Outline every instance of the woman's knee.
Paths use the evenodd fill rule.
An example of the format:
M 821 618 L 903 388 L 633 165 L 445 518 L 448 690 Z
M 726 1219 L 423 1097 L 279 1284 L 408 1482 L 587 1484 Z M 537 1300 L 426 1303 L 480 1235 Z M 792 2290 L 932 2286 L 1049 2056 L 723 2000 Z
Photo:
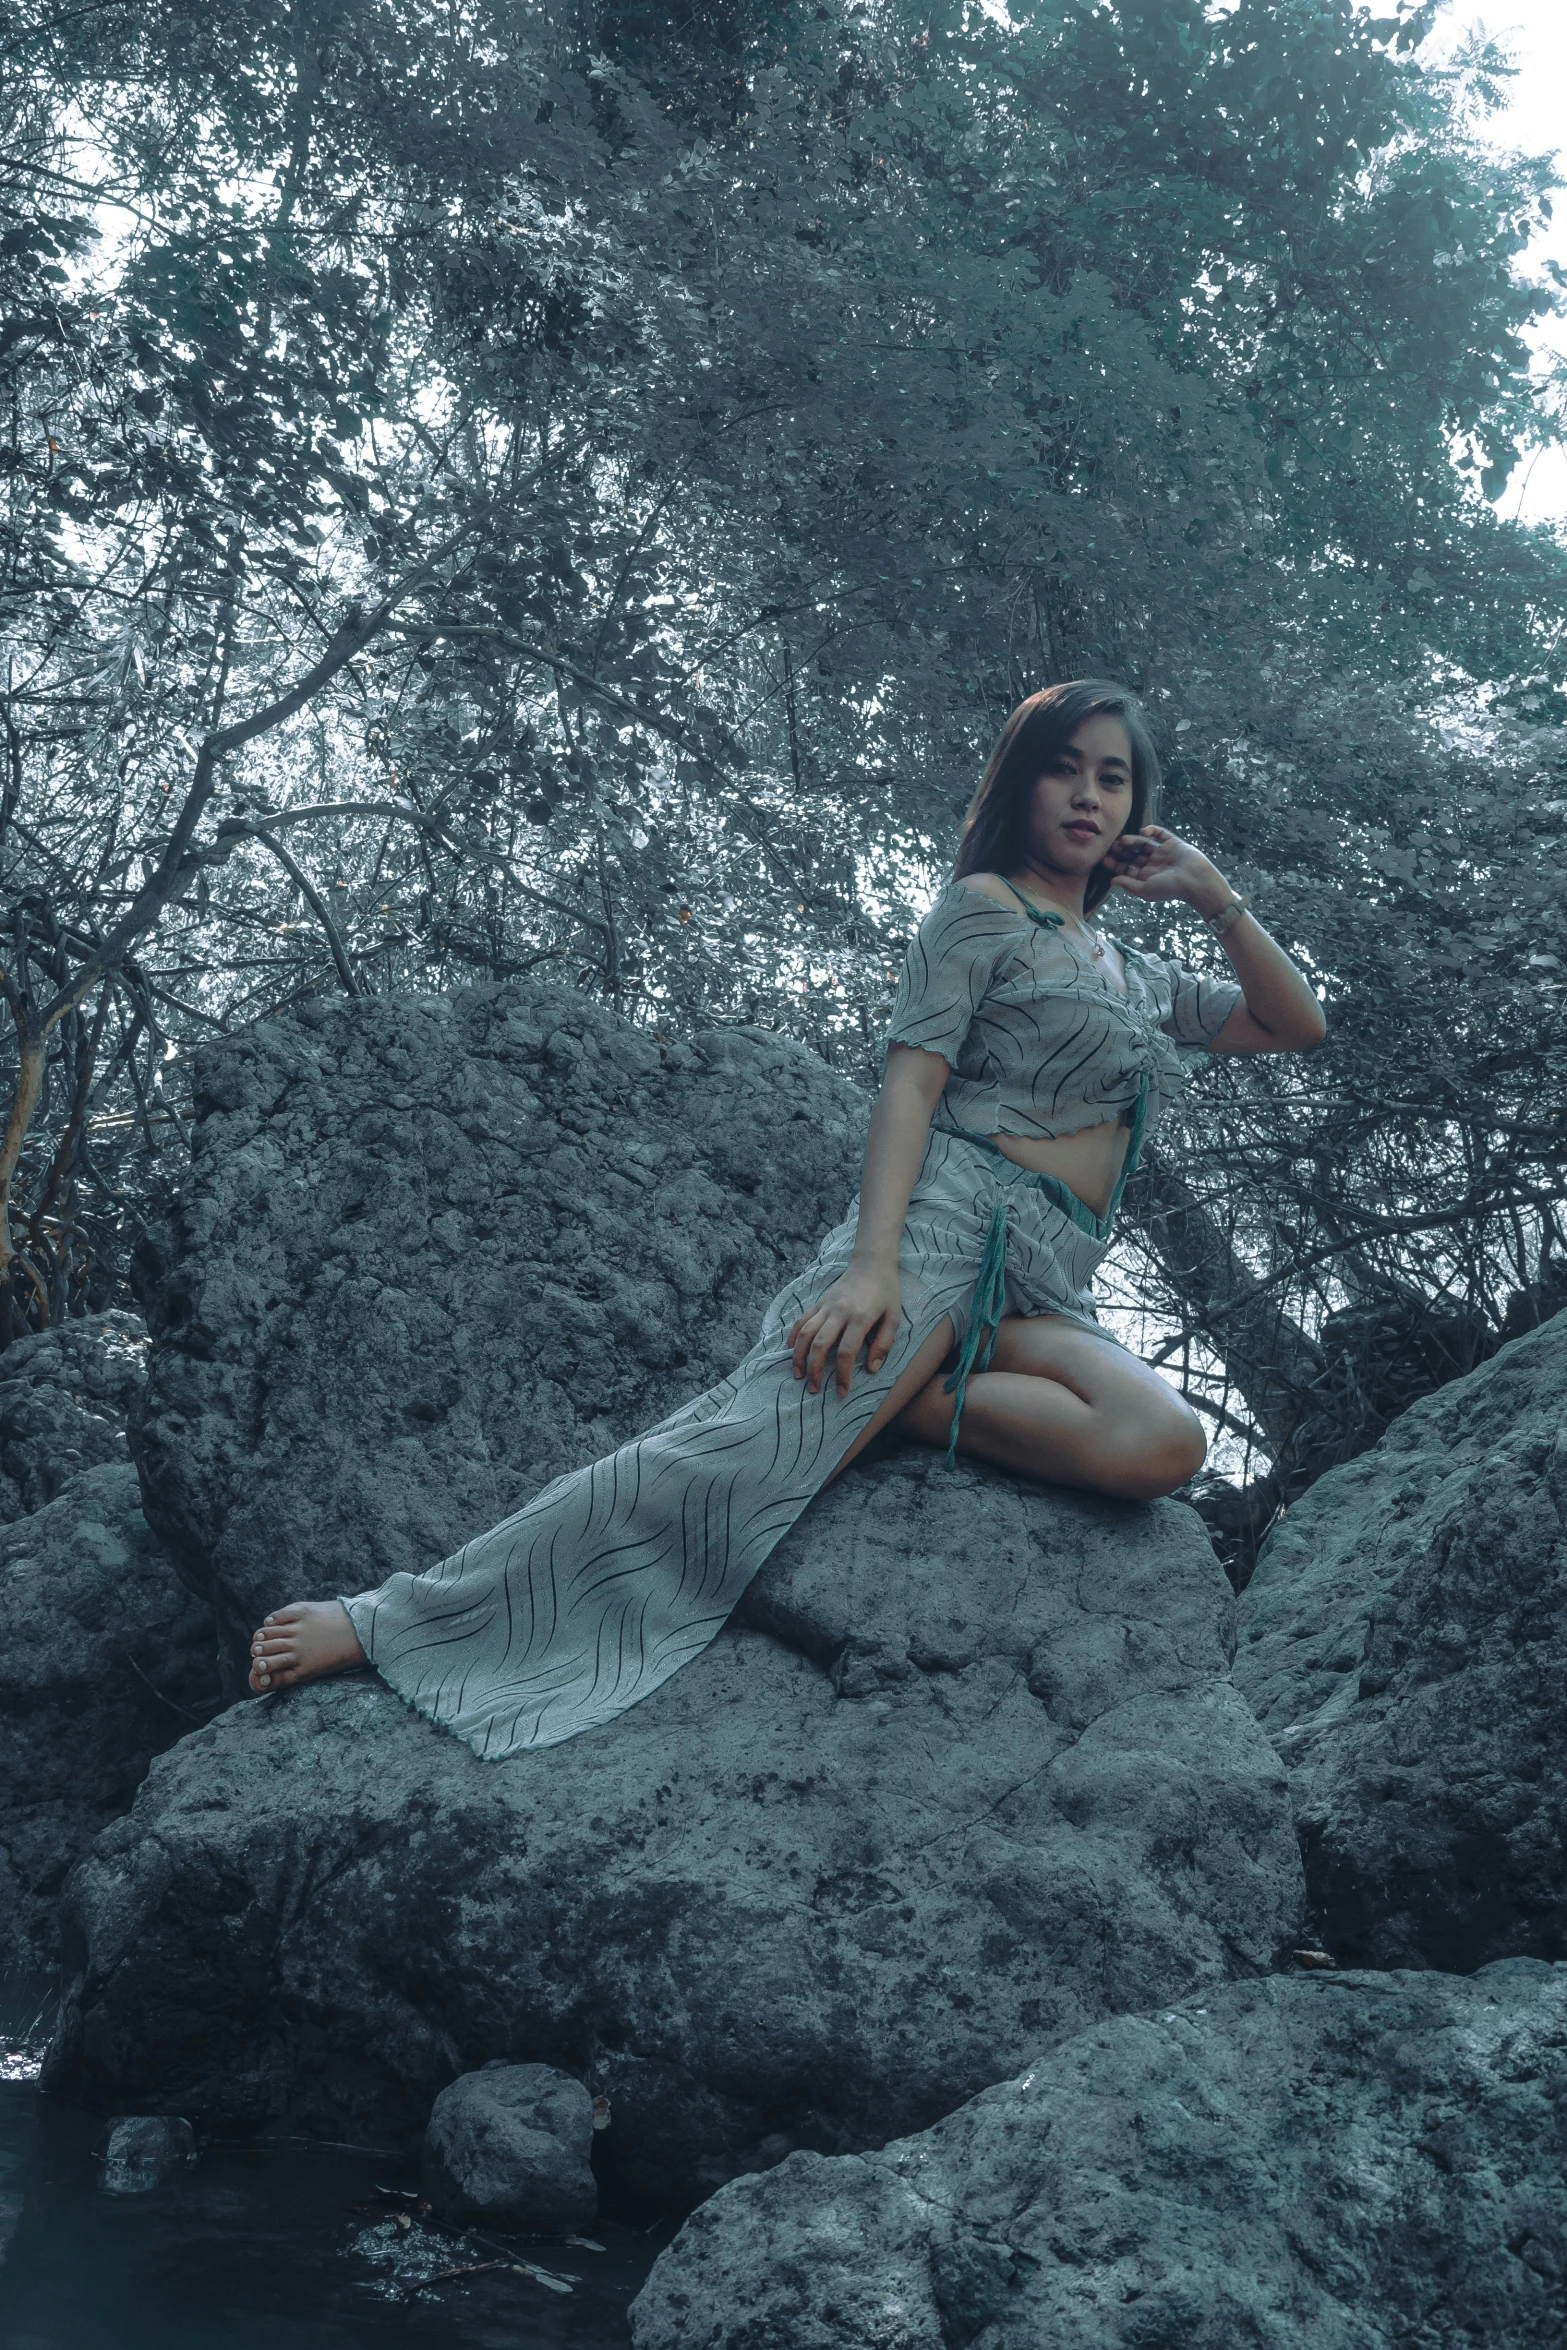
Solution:
M 1188 1482 L 1205 1464 L 1207 1445 L 1202 1423 L 1184 1400 L 1172 1394 L 1167 1406 L 1131 1417 L 1118 1429 L 1103 1464 L 1104 1490 L 1120 1498 L 1146 1500 L 1166 1496 Z

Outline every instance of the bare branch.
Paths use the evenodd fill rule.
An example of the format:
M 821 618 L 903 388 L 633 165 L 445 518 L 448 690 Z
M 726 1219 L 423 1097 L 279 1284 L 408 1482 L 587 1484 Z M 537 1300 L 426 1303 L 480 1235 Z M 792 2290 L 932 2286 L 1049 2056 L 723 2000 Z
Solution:
M 262 842 L 282 866 L 316 915 L 327 938 L 334 962 L 346 992 L 351 996 L 358 996 L 361 991 L 341 935 L 326 903 L 312 882 L 284 844 L 274 838 L 260 825 L 248 824 L 243 827 L 246 834 Z
M 131 943 L 155 922 L 189 870 L 186 860 L 197 826 L 214 789 L 221 759 L 279 726 L 314 699 L 385 626 L 402 600 L 433 574 L 470 533 L 465 525 L 396 585 L 368 617 L 352 607 L 316 663 L 292 688 L 246 718 L 208 734 L 198 749 L 192 785 L 154 871 L 139 889 L 126 913 L 76 975 L 51 1000 L 39 1017 L 45 1030 L 82 999 L 117 962 Z

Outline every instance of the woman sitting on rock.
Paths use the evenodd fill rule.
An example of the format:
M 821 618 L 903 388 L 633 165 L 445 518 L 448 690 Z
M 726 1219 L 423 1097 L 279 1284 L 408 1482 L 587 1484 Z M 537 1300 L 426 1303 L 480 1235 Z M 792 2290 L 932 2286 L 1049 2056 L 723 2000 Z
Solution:
M 1199 1469 L 1206 1449 L 1198 1418 L 1165 1381 L 1098 1328 L 1087 1291 L 1142 1145 L 1181 1082 L 1181 1049 L 1249 1053 L 1308 1049 L 1324 1035 L 1323 1013 L 1304 977 L 1203 854 L 1154 822 L 1158 763 L 1136 700 L 1118 685 L 1087 680 L 1033 694 L 1008 719 L 968 813 L 954 871 L 911 943 L 894 1008 L 858 1200 L 814 1260 L 766 1311 L 757 1345 L 729 1377 L 617 1452 L 554 1481 L 528 1505 L 422 1575 L 401 1573 L 362 1595 L 280 1608 L 253 1637 L 251 1685 L 259 1694 L 369 1663 L 413 1706 L 492 1759 L 557 1742 L 618 1715 L 706 1648 L 775 1544 L 821 1488 L 884 1427 L 1030 1475 L 1130 1499 L 1168 1494 Z M 1111 890 L 1190 905 L 1222 942 L 1237 978 L 1210 978 L 1107 937 L 1086 919 Z

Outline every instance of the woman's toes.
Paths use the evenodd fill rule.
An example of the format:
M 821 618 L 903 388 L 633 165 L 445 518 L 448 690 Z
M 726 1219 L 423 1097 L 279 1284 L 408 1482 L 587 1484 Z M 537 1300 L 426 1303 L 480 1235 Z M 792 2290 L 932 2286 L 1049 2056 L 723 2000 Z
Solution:
M 249 1688 L 257 1695 L 269 1694 L 284 1686 L 295 1676 L 293 1669 L 297 1664 L 294 1627 L 279 1622 L 276 1615 L 267 1618 L 254 1634 L 250 1645 L 251 1665 L 248 1677 Z
M 366 1660 L 345 1611 L 336 1603 L 295 1603 L 268 1616 L 254 1634 L 250 1646 L 251 1663 L 248 1686 L 259 1696 L 364 1664 Z

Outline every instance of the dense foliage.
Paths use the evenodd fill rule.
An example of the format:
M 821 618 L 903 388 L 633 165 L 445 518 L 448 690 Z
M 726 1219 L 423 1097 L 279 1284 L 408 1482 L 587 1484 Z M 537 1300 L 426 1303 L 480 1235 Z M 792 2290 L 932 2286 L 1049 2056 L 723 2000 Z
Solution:
M 1298 1481 L 1555 1293 L 1560 1131 L 1561 543 L 1499 522 L 1490 502 L 1544 422 L 1523 333 L 1551 300 L 1519 268 L 1553 182 L 1544 163 L 1497 157 L 1476 130 L 1499 60 L 1429 65 L 1430 6 L 1372 18 L 1350 0 L 1040 0 L 1034 5 L 496 0 L 435 12 L 394 0 L 137 0 L 76 14 L 21 0 L 0 39 L 8 127 L 0 154 L 0 704 L 7 764 L 0 818 L 17 1109 L 4 1155 L 8 1331 L 108 1293 L 173 1128 L 188 1044 L 321 989 L 425 988 L 546 967 L 657 1025 L 716 1018 L 784 1025 L 867 1077 L 900 945 L 943 863 L 985 747 L 1012 700 L 1050 677 L 1108 669 L 1147 691 L 1171 755 L 1167 815 L 1210 848 L 1322 981 L 1333 1041 L 1312 1064 L 1208 1071 L 1193 1097 L 1190 1154 L 1167 1153 L 1143 1184 L 1122 1273 L 1209 1410 Z

